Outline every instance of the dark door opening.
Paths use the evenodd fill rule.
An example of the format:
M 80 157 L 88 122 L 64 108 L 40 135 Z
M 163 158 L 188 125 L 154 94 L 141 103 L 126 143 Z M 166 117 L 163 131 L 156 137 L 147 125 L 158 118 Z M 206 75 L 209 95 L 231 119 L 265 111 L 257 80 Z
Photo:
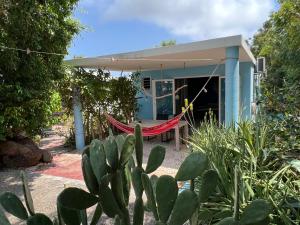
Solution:
M 206 87 L 206 93 L 204 90 L 200 95 L 195 101 L 193 105 L 194 110 L 193 111 L 194 117 L 197 124 L 205 119 L 205 115 L 211 110 L 218 121 L 219 117 L 219 77 L 213 77 L 209 82 Z M 197 77 L 197 78 L 175 79 L 175 89 L 183 86 L 184 84 L 188 86 L 178 91 L 175 97 L 176 101 L 176 113 L 179 114 L 182 110 L 183 105 L 184 107 L 184 100 L 186 97 L 190 103 L 207 81 L 208 77 Z

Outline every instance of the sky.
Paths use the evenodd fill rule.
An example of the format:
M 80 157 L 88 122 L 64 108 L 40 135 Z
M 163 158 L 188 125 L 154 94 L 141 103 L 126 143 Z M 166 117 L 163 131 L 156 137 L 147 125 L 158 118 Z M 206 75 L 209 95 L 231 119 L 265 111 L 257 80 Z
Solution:
M 251 38 L 255 32 L 259 29 L 268 18 L 271 12 L 279 8 L 275 0 L 80 0 L 74 12 L 74 17 L 85 27 L 73 40 L 69 49 L 69 54 L 67 58 L 72 58 L 76 56 L 86 57 L 95 56 L 139 50 L 155 47 L 163 40 L 176 40 L 177 43 L 183 43 L 233 35 L 237 35 L 242 34 L 245 39 Z

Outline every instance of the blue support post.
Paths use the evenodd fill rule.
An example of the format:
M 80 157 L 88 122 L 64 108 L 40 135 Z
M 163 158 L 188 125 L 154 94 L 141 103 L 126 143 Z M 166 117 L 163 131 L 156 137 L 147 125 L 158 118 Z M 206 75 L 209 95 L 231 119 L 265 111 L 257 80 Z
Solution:
M 82 107 L 80 99 L 80 90 L 78 87 L 74 87 L 73 90 L 73 111 L 74 115 L 75 133 L 76 149 L 81 150 L 85 147 L 84 132 L 83 124 L 82 111 Z
M 236 125 L 239 119 L 239 88 L 240 90 L 239 83 L 239 48 L 238 46 L 235 46 L 231 47 L 227 47 L 226 50 L 225 74 L 225 124 L 227 127 L 234 123 Z
M 242 112 L 241 113 L 242 119 L 245 120 L 250 120 L 252 115 L 251 108 L 253 107 L 251 107 L 253 100 L 253 93 L 254 93 L 253 89 L 254 85 L 253 86 L 254 76 L 254 66 L 252 62 L 247 62 L 249 63 L 244 63 L 241 67 L 241 72 L 240 76 L 241 82 L 241 103 L 240 107 Z

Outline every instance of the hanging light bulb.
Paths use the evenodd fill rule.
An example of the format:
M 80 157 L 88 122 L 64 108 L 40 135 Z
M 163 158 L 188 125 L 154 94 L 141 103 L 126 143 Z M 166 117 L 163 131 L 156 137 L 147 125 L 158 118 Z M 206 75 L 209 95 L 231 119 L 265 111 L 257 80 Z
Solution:
M 208 92 L 207 89 L 204 88 L 204 92 L 207 93 Z
M 186 98 L 184 99 L 185 107 L 186 108 L 187 108 L 189 104 L 188 103 L 188 99 Z

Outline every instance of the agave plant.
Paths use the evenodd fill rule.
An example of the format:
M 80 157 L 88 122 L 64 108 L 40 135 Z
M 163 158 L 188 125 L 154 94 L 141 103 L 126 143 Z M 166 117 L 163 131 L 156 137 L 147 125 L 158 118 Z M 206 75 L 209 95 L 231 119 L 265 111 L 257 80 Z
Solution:
M 257 121 L 256 123 L 246 122 L 241 122 L 238 127 L 232 127 L 226 128 L 221 126 L 216 122 L 212 120 L 202 123 L 199 129 L 194 132 L 191 141 L 191 145 L 195 151 L 199 151 L 205 153 L 209 159 L 210 166 L 218 173 L 219 177 L 218 194 L 213 196 L 210 200 L 208 208 L 202 208 L 200 214 L 205 215 L 199 222 L 205 224 L 209 221 L 217 221 L 232 215 L 232 210 L 235 199 L 235 180 L 234 173 L 235 165 L 239 165 L 241 175 L 240 194 L 240 200 L 241 210 L 249 205 L 253 199 L 266 199 L 272 206 L 272 218 L 271 223 L 278 224 L 298 224 L 300 220 L 299 207 L 299 173 L 285 156 L 277 151 L 274 145 L 272 135 L 268 124 L 263 121 Z M 200 185 L 201 181 L 199 184 L 196 179 L 196 188 Z

